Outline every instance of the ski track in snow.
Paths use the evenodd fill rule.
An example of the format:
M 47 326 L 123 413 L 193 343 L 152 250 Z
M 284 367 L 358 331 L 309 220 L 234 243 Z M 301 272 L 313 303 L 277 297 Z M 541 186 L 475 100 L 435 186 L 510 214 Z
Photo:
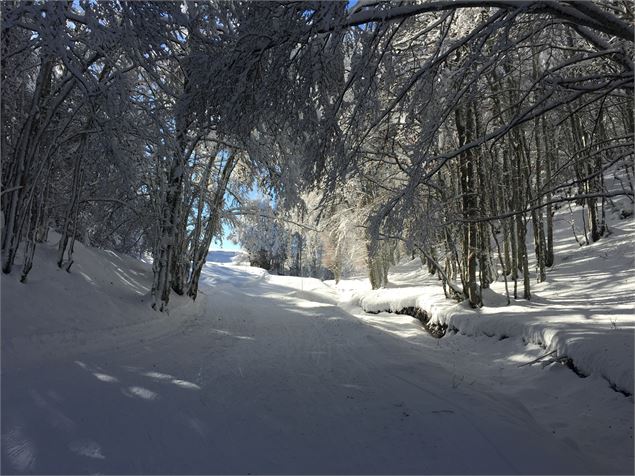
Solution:
M 183 319 L 159 319 L 134 327 L 120 327 L 115 336 L 82 344 L 71 339 L 69 351 L 54 359 L 33 359 L 20 367 L 14 354 L 3 355 L 2 410 L 2 472 L 64 474 L 93 473 L 211 473 L 434 474 L 592 473 L 601 474 L 630 471 L 623 461 L 599 461 L 537 422 L 520 398 L 500 390 L 487 381 L 517 362 L 499 363 L 487 376 L 474 363 L 462 373 L 458 370 L 474 357 L 475 347 L 462 351 L 451 338 L 442 344 L 430 337 L 415 345 L 358 320 L 339 306 L 336 291 L 313 279 L 270 276 L 260 269 L 209 263 L 205 269 L 204 306 Z M 539 375 L 540 369 L 525 369 L 525 375 Z

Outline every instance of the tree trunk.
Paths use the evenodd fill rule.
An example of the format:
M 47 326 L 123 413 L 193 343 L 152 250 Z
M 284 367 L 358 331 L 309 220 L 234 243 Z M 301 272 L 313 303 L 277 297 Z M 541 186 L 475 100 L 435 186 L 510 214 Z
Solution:
M 19 215 L 28 213 L 28 209 L 24 205 L 24 199 L 27 194 L 28 174 L 31 167 L 31 161 L 33 153 L 37 146 L 37 132 L 46 113 L 44 102 L 50 93 L 53 67 L 53 58 L 44 57 L 38 75 L 28 118 L 22 129 L 15 148 L 13 160 L 10 166 L 9 181 L 5 185 L 8 189 L 12 190 L 3 202 L 4 220 L 2 243 L 2 271 L 10 274 L 14 261 L 21 239 L 21 229 Z
M 64 255 L 69 241 L 71 226 L 73 227 L 73 241 L 76 228 L 76 224 L 78 212 L 80 206 L 80 202 L 82 175 L 82 161 L 86 151 L 87 137 L 87 133 L 83 133 L 80 137 L 79 143 L 75 153 L 75 160 L 73 170 L 73 175 L 71 187 L 71 197 L 68 205 L 63 228 L 58 247 L 58 252 L 57 265 L 61 268 L 64 261 Z M 89 119 L 87 130 L 92 122 Z M 70 270 L 71 262 L 66 270 Z M 70 254 L 72 259 L 72 250 Z
M 237 155 L 230 155 L 222 168 L 221 176 L 210 207 L 210 213 L 207 223 L 204 238 L 201 244 L 197 246 L 198 252 L 195 262 L 192 263 L 192 268 L 188 285 L 187 295 L 193 299 L 197 297 L 199 281 L 201 272 L 206 260 L 207 253 L 215 233 L 217 233 L 220 223 L 220 217 L 224 202 L 225 192 L 235 166 L 238 160 Z
M 552 170 L 555 165 L 556 157 L 554 151 L 554 147 L 552 135 L 548 131 L 544 115 L 541 119 L 542 133 L 545 140 L 545 149 L 546 153 L 545 168 L 545 181 L 547 190 L 551 190 L 552 186 Z M 546 267 L 551 267 L 554 263 L 553 238 L 553 211 L 551 202 L 552 194 L 550 191 L 546 193 L 546 246 L 544 263 Z
M 476 218 L 478 207 L 475 186 L 476 175 L 475 170 L 475 158 L 470 150 L 461 155 L 459 159 L 461 192 L 462 196 L 462 212 L 464 221 L 463 244 L 464 266 L 466 287 L 465 292 L 471 306 L 476 307 L 480 306 L 481 300 L 478 288 L 477 275 L 477 255 L 479 251 L 477 242 L 478 232 L 477 224 L 469 220 Z M 468 106 L 465 117 L 459 107 L 455 111 L 455 120 L 460 146 L 470 142 L 471 110 Z

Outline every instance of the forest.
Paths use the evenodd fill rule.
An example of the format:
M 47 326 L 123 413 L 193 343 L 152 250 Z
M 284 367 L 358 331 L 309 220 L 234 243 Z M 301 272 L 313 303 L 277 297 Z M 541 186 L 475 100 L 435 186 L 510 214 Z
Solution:
M 355 271 L 366 272 L 374 289 L 385 285 L 390 267 L 403 256 L 418 256 L 442 282 L 447 297 L 482 307 L 482 291 L 495 281 L 505 281 L 508 299 L 530 299 L 532 283 L 543 281 L 554 260 L 553 217 L 557 210 L 583 206 L 583 232 L 572 231 L 581 247 L 611 234 L 605 218 L 617 196 L 633 201 L 633 4 L 629 1 L 492 1 L 350 2 L 287 1 L 273 2 L 100 2 L 79 0 L 64 2 L 2 2 L 2 271 L 28 284 L 36 248 L 53 228 L 60 236 L 56 264 L 72 274 L 75 242 L 140 257 L 151 256 L 153 264 L 152 308 L 165 311 L 172 294 L 196 297 L 209 246 L 228 229 L 250 254 L 252 263 L 282 274 L 336 278 Z M 253 187 L 265 190 L 271 199 L 253 199 Z M 632 215 L 632 206 L 616 210 L 623 219 Z
M 2 187 L 0 191 L 0 474 L 349 474 L 635 474 L 633 436 L 635 380 L 635 135 L 634 102 L 635 5 L 632 0 L 340 0 L 168 0 L 0 0 L 0 150 Z

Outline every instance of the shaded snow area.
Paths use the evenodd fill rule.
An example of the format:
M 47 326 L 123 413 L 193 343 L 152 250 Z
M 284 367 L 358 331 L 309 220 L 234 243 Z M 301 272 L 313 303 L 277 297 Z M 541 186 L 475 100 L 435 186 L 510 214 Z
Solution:
M 357 280 L 341 283 L 339 288 L 366 312 L 394 312 L 407 307 L 418 307 L 428 314 L 432 322 L 446 325 L 453 331 L 472 336 L 484 335 L 501 339 L 516 337 L 572 359 L 576 368 L 585 375 L 596 375 L 602 377 L 615 388 L 628 394 L 633 394 L 633 345 L 635 326 L 635 276 L 633 272 L 635 228 L 635 222 L 628 220 L 611 227 L 611 235 L 594 244 L 580 248 L 574 240 L 555 248 L 556 262 L 544 283 L 533 285 L 531 301 L 517 300 L 507 307 L 503 281 L 496 283 L 482 295 L 486 306 L 475 311 L 465 303 L 456 304 L 446 299 L 439 281 L 425 272 L 418 259 L 403 263 L 390 276 L 391 287 L 370 292 L 368 285 Z M 559 231 L 565 234 L 562 226 Z
M 402 261 L 389 276 L 390 283 L 385 289 L 371 290 L 368 282 L 360 279 L 343 280 L 336 287 L 341 296 L 341 305 L 366 323 L 399 337 L 418 347 L 430 348 L 429 336 L 422 335 L 422 324 L 411 316 L 393 314 L 405 308 L 414 307 L 423 310 L 432 323 L 448 326 L 448 334 L 436 343 L 439 348 L 452 352 L 453 373 L 460 382 L 483 381 L 495 389 L 522 401 L 532 414 L 562 440 L 615 465 L 615 470 L 633 472 L 633 394 L 635 315 L 635 276 L 633 269 L 635 254 L 635 222 L 628 220 L 612 223 L 610 236 L 588 246 L 580 247 L 571 236 L 570 224 L 564 216 L 556 217 L 556 261 L 543 284 L 532 283 L 532 300 L 512 300 L 511 306 L 506 304 L 504 284 L 501 280 L 483 293 L 485 307 L 476 310 L 463 303 L 458 304 L 445 298 L 440 281 L 426 272 L 418 258 Z M 576 373 L 552 361 L 553 356 L 569 360 Z M 432 358 L 447 362 L 445 353 L 437 352 Z M 547 354 L 552 354 L 531 366 L 523 365 Z
M 151 265 L 124 255 L 83 246 L 78 242 L 74 255 L 75 262 L 69 274 L 55 265 L 58 234 L 49 232 L 49 243 L 40 246 L 27 285 L 18 282 L 19 270 L 10 276 L 2 275 L 2 346 L 3 368 L 15 369 L 32 361 L 38 363 L 45 359 L 57 359 L 76 352 L 82 348 L 104 347 L 115 349 L 124 344 L 134 344 L 138 339 L 150 337 L 147 325 L 150 321 L 155 326 L 150 332 L 162 333 L 184 316 L 202 312 L 204 301 L 194 302 L 181 296 L 173 296 L 171 309 L 173 317 L 155 312 L 150 308 L 151 299 L 150 290 L 152 283 Z M 157 322 L 166 327 L 156 328 Z
M 438 307 L 437 317 L 464 331 L 436 339 L 423 332 L 419 322 L 403 314 L 366 314 L 356 303 L 394 306 L 397 300 L 422 299 L 423 288 L 412 289 L 410 282 L 423 274 L 418 263 L 406 263 L 390 277 L 395 287 L 378 293 L 361 292 L 364 280 L 344 280 L 339 287 L 310 278 L 271 276 L 262 269 L 233 264 L 231 255 L 212 255 L 202 278 L 202 292 L 195 303 L 173 296 L 169 315 L 149 311 L 150 266 L 120 255 L 76 245 L 76 263 L 69 274 L 54 265 L 55 242 L 42 246 L 27 284 L 18 284 L 16 275 L 2 276 L 2 473 L 33 474 L 235 474 L 258 473 L 297 474 L 630 474 L 633 469 L 633 399 L 611 389 L 596 360 L 590 360 L 590 378 L 581 378 L 562 365 L 517 367 L 546 352 L 527 334 L 534 331 L 548 348 L 564 344 L 574 358 L 610 335 L 630 335 L 628 276 L 617 273 L 618 266 L 627 271 L 629 229 L 614 230 L 614 235 L 593 246 L 577 250 L 562 249 L 549 281 L 559 292 L 536 289 L 536 301 L 480 312 L 456 309 L 434 297 L 439 284 L 432 282 L 429 305 Z M 583 280 L 586 257 L 606 261 L 606 278 Z M 629 356 L 612 341 L 603 361 Z M 510 337 L 501 341 L 484 335 L 504 333 Z M 468 316 L 475 321 L 492 323 L 469 327 Z M 616 326 L 598 324 L 615 319 Z M 575 341 L 573 320 L 579 323 Z

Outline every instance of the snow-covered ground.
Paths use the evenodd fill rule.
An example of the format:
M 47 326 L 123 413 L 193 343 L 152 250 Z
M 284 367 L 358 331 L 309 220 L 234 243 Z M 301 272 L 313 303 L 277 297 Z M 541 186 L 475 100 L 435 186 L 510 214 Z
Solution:
M 534 474 L 633 473 L 633 399 L 613 391 L 598 373 L 583 380 L 564 367 L 517 366 L 546 352 L 537 345 L 524 345 L 519 336 L 500 341 L 484 336 L 449 335 L 439 340 L 424 333 L 417 321 L 405 315 L 364 313 L 347 294 L 315 279 L 273 276 L 260 269 L 233 264 L 227 255 L 206 266 L 201 294 L 194 305 L 185 299 L 175 299 L 169 316 L 148 310 L 149 266 L 118 255 L 77 246 L 77 262 L 69 275 L 53 266 L 54 242 L 41 248 L 28 285 L 18 284 L 15 276 L 2 276 L 2 473 L 125 473 L 162 474 L 303 473 Z M 413 268 L 393 277 L 394 285 L 407 285 L 407 273 L 420 273 Z
M 43 360 L 64 358 L 85 345 L 113 348 L 128 340 L 134 341 L 138 332 L 143 338 L 148 336 L 148 322 L 160 322 L 167 327 L 172 327 L 179 318 L 201 312 L 205 300 L 194 302 L 181 296 L 173 296 L 171 302 L 173 320 L 168 315 L 154 312 L 150 307 L 151 265 L 127 256 L 84 246 L 78 242 L 74 255 L 76 259 L 70 274 L 55 266 L 58 234 L 50 231 L 48 243 L 38 248 L 34 266 L 26 285 L 18 282 L 19 271 L 10 276 L 2 275 L 1 295 L 2 299 L 2 349 L 3 367 L 15 370 L 32 362 L 39 363 Z M 163 328 L 155 330 L 163 333 Z
M 618 467 L 633 471 L 633 395 L 635 327 L 635 246 L 635 220 L 612 220 L 610 235 L 591 245 L 580 247 L 572 236 L 570 218 L 563 213 L 555 215 L 554 235 L 556 261 L 543 284 L 532 283 L 532 301 L 514 300 L 507 306 L 504 284 L 501 280 L 484 293 L 485 307 L 474 311 L 465 303 L 457 304 L 445 298 L 440 282 L 426 271 L 418 258 L 402 261 L 389 275 L 390 284 L 385 289 L 371 290 L 367 280 L 356 278 L 328 284 L 339 292 L 341 306 L 363 321 L 424 349 L 431 348 L 429 336 L 422 334 L 422 324 L 411 316 L 394 314 L 407 307 L 420 308 L 428 314 L 431 323 L 447 325 L 450 331 L 436 346 L 453 353 L 452 366 L 458 380 L 480 381 L 522 402 L 540 422 L 565 441 L 572 442 L 585 452 L 616 463 Z M 582 378 L 559 364 L 525 364 L 553 352 L 541 362 L 549 363 L 552 357 L 569 357 Z M 430 358 L 447 362 L 447 355 L 442 352 L 430 352 Z
M 556 218 L 556 262 L 548 273 L 546 283 L 532 283 L 532 301 L 512 300 L 512 305 L 507 306 L 503 281 L 496 282 L 482 295 L 486 306 L 475 311 L 465 303 L 457 304 L 445 298 L 439 281 L 424 270 L 419 259 L 403 262 L 395 268 L 389 278 L 391 285 L 384 289 L 371 291 L 368 282 L 358 279 L 341 281 L 337 287 L 353 306 L 358 305 L 366 312 L 395 312 L 407 307 L 417 307 L 424 310 L 431 318 L 431 322 L 447 325 L 452 330 L 471 336 L 482 335 L 499 338 L 518 337 L 526 342 L 541 345 L 547 352 L 556 351 L 556 355 L 570 357 L 579 371 L 585 375 L 602 376 L 611 386 L 633 395 L 633 342 L 635 330 L 635 274 L 633 268 L 635 257 L 635 221 L 629 220 L 613 223 L 609 236 L 592 245 L 580 248 L 573 238 L 566 239 L 567 225 L 562 216 Z M 394 322 L 394 316 L 384 315 L 370 320 Z

